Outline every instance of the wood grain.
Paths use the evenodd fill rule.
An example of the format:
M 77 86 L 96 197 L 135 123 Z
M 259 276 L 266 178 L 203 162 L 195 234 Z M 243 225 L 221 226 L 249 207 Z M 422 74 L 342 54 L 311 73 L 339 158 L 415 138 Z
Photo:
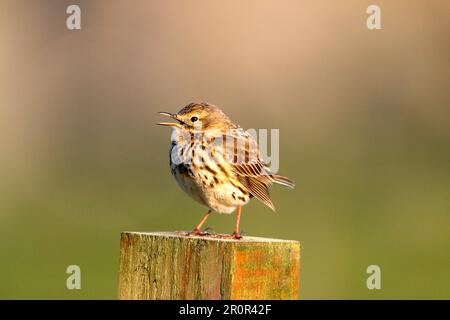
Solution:
M 299 299 L 300 245 L 298 241 L 248 237 L 239 240 L 204 237 L 189 237 L 167 232 L 141 233 L 137 232 L 123 232 L 121 235 L 119 277 L 119 299 L 137 299 L 141 300 L 168 299 L 180 300 L 185 299 Z

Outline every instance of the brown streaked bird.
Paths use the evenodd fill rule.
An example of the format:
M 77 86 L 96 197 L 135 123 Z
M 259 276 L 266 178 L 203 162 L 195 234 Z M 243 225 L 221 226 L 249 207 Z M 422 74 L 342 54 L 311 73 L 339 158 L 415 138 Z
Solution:
M 240 240 L 239 223 L 242 208 L 253 196 L 273 210 L 275 210 L 269 194 L 269 186 L 274 182 L 291 188 L 295 187 L 293 181 L 283 176 L 271 173 L 267 165 L 260 159 L 258 146 L 255 140 L 239 126 L 235 124 L 216 106 L 206 103 L 190 103 L 175 114 L 164 112 L 159 113 L 176 121 L 157 123 L 160 125 L 173 127 L 169 157 L 171 172 L 181 189 L 197 201 L 208 208 L 208 211 L 201 221 L 189 235 L 203 235 L 208 234 L 200 230 L 211 212 L 228 213 L 236 212 L 236 221 L 234 233 L 229 236 Z

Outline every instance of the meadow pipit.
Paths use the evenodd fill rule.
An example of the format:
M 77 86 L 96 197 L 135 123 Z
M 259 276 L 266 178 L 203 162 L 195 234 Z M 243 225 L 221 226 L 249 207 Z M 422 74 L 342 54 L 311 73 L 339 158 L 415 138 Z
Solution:
M 207 213 L 193 231 L 188 235 L 205 235 L 201 228 L 211 212 L 227 213 L 229 214 L 236 210 L 236 221 L 234 233 L 229 236 L 240 240 L 239 225 L 242 206 L 248 203 L 253 196 L 273 210 L 274 206 L 270 198 L 268 187 L 274 182 L 291 188 L 295 185 L 290 179 L 270 172 L 268 166 L 260 159 L 258 146 L 255 140 L 245 131 L 240 127 L 232 122 L 218 107 L 207 103 L 191 103 L 175 114 L 160 111 L 161 115 L 167 116 L 176 121 L 159 123 L 160 125 L 173 127 L 169 157 L 171 172 L 181 189 L 197 201 L 209 209 Z

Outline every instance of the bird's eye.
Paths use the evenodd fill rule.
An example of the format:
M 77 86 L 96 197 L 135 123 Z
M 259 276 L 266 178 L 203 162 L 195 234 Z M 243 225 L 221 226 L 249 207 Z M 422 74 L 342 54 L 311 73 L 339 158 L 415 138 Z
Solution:
M 192 121 L 190 122 L 196 122 L 198 119 L 198 117 L 194 116 L 193 117 L 192 116 L 190 120 Z

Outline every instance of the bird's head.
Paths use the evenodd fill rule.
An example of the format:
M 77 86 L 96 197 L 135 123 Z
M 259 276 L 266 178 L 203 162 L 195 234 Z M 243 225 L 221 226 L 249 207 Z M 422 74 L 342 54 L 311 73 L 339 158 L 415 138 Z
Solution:
M 232 124 L 231 120 L 217 107 L 207 103 L 190 103 L 179 111 L 178 113 L 159 112 L 159 114 L 166 116 L 177 121 L 175 122 L 163 122 L 157 124 L 159 125 L 168 126 L 189 131 L 203 131 L 215 129 L 226 131 Z

